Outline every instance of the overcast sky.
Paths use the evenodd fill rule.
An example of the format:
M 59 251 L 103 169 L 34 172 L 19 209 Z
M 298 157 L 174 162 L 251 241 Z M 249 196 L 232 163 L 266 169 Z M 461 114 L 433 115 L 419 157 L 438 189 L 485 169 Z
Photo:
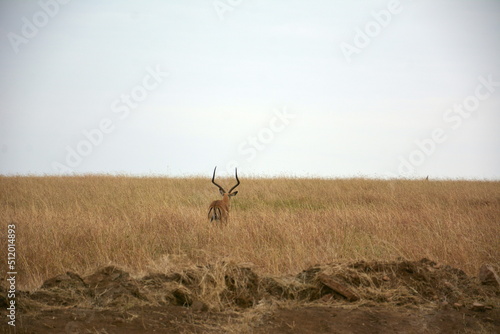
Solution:
M 500 1 L 431 1 L 233 0 L 152 1 L 42 0 L 38 1 L 0 1 L 0 174 L 67 174 L 96 173 L 181 176 L 188 175 L 210 176 L 215 165 L 223 177 L 232 174 L 236 165 L 240 176 L 398 177 L 500 179 Z

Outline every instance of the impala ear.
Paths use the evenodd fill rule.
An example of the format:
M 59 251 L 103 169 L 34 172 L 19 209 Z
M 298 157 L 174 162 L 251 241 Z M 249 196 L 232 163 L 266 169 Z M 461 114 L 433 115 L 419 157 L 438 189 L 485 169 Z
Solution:
M 225 193 L 226 192 L 222 189 L 219 189 L 221 195 L 224 195 Z
M 230 197 L 234 196 L 239 192 L 237 191 L 233 192 L 229 194 Z

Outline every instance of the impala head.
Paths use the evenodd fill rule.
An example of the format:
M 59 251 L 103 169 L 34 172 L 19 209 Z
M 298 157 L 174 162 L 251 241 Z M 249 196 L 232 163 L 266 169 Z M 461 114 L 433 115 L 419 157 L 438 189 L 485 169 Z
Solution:
M 237 173 L 237 169 L 235 167 L 235 175 L 237 183 L 236 185 L 235 185 L 227 192 L 219 185 L 215 182 L 215 175 L 217 166 L 216 168 L 215 166 L 212 179 L 212 183 L 218 187 L 221 194 L 225 199 L 226 195 L 228 198 L 234 196 L 239 192 L 237 191 L 233 191 L 240 183 Z

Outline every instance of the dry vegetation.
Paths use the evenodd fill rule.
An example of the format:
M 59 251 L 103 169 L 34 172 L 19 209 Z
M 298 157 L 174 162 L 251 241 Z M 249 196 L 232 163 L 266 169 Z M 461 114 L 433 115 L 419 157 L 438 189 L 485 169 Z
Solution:
M 219 263 L 220 259 L 228 259 L 238 263 L 252 263 L 256 272 L 272 275 L 295 274 L 313 265 L 332 262 L 406 259 L 415 261 L 424 257 L 462 269 L 473 277 L 482 263 L 500 264 L 500 182 L 377 180 L 358 179 L 338 180 L 304 179 L 249 179 L 241 175 L 239 194 L 233 199 L 229 225 L 213 226 L 207 220 L 208 203 L 220 196 L 208 178 L 141 178 L 98 176 L 66 177 L 0 177 L 0 215 L 1 227 L 5 236 L 8 222 L 17 224 L 18 276 L 20 289 L 35 289 L 47 278 L 69 271 L 87 275 L 104 265 L 117 265 L 138 275 L 150 272 L 166 272 L 171 269 L 186 268 L 195 264 Z M 219 181 L 223 186 L 233 183 L 231 178 Z M 2 237 L 0 247 L 6 249 L 6 240 Z M 1 261 L 1 270 L 5 273 L 5 261 Z

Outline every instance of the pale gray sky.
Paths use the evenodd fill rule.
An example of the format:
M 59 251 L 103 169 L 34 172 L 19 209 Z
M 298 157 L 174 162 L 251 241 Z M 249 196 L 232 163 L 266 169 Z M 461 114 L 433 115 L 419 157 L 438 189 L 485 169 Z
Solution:
M 135 175 L 209 175 L 217 164 L 222 177 L 238 166 L 240 175 L 266 176 L 279 175 L 336 177 L 410 177 L 500 179 L 500 1 L 418 0 L 363 1 L 249 0 L 135 1 L 60 0 L 0 1 L 0 174 L 125 173 Z

